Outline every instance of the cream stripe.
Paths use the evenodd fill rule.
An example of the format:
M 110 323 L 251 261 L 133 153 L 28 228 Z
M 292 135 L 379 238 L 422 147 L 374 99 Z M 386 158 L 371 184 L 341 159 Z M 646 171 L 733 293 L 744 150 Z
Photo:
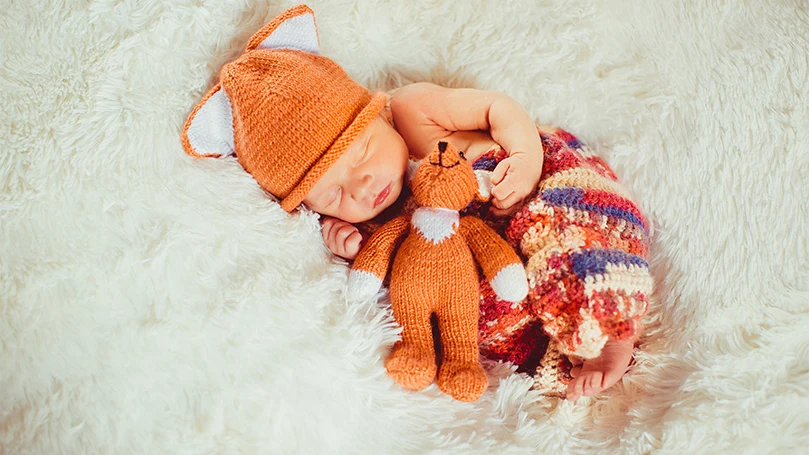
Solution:
M 585 281 L 585 294 L 588 298 L 592 297 L 593 293 L 608 290 L 623 291 L 630 295 L 635 292 L 643 292 L 648 296 L 652 291 L 653 283 L 647 269 L 643 267 L 611 264 L 607 264 L 606 269 L 606 273 L 602 275 L 588 276 Z
M 569 353 L 585 359 L 597 357 L 601 352 L 608 339 L 607 335 L 603 333 L 599 322 L 584 308 L 579 311 L 582 319 L 577 331 L 580 338 L 580 343 L 576 343 L 574 338 L 574 352 Z

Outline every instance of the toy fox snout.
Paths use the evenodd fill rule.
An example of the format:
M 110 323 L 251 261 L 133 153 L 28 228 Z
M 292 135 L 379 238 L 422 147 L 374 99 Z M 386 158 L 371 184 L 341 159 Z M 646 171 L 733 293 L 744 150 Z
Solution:
M 415 198 L 419 205 L 426 207 L 460 210 L 467 206 L 474 198 L 478 190 L 478 182 L 471 165 L 465 158 L 462 152 L 458 152 L 452 145 L 445 141 L 440 141 L 420 165 L 413 178 L 411 186 Z
M 462 160 L 465 161 L 465 157 L 462 151 L 454 153 L 454 149 L 450 148 L 448 153 L 448 142 L 443 141 L 438 142 L 436 150 L 429 156 L 429 165 L 438 166 L 445 168 L 451 168 L 461 164 Z

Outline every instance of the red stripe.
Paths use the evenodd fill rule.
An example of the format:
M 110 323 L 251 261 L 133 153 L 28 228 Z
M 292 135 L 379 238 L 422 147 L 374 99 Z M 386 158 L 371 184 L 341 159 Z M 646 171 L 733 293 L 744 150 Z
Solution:
M 556 153 L 546 154 L 545 161 L 543 167 L 543 177 L 552 175 L 564 170 L 578 168 L 582 167 L 584 163 L 581 156 L 577 153 L 569 149 L 562 149 Z

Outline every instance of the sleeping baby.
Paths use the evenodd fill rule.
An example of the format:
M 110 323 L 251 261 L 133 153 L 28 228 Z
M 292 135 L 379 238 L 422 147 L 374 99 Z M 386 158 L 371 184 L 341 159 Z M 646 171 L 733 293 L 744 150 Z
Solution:
M 375 228 L 410 208 L 410 193 L 404 179 L 409 158 L 422 159 L 442 140 L 461 150 L 474 169 L 487 171 L 492 184 L 490 203 L 473 202 L 460 213 L 479 216 L 513 246 L 523 260 L 529 279 L 530 294 L 518 304 L 500 301 L 482 278 L 479 350 L 486 358 L 511 362 L 523 371 L 535 372 L 550 343 L 567 356 L 573 366 L 563 395 L 571 400 L 594 395 L 614 385 L 625 373 L 630 363 L 651 288 L 647 262 L 648 224 L 606 163 L 567 131 L 537 125 L 519 104 L 502 93 L 469 89 L 451 89 L 428 83 L 409 84 L 389 94 L 372 93 L 351 79 L 334 61 L 320 55 L 312 10 L 300 5 L 278 16 L 251 39 L 244 54 L 221 69 L 219 82 L 191 112 L 183 132 L 183 147 L 192 156 L 235 155 L 246 171 L 290 213 L 303 205 L 323 216 L 322 233 L 326 246 L 335 254 L 352 261 Z

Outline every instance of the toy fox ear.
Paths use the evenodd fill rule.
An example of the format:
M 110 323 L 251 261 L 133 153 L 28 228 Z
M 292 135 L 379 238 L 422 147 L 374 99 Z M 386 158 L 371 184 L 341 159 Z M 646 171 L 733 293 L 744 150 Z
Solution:
M 293 49 L 316 54 L 319 53 L 319 40 L 313 11 L 307 5 L 300 5 L 289 9 L 274 19 L 253 36 L 245 49 L 249 51 L 256 49 Z
M 482 202 L 488 202 L 491 198 L 491 192 L 493 185 L 491 180 L 491 176 L 492 172 L 484 170 L 475 170 L 474 173 L 478 183 L 478 190 L 476 193 L 475 198 Z
M 408 158 L 408 162 L 405 175 L 405 179 L 408 184 L 410 184 L 415 176 L 416 172 L 421 164 L 423 160 L 417 160 L 412 158 Z
M 235 154 L 233 118 L 231 103 L 221 85 L 217 84 L 195 107 L 189 115 L 185 123 L 182 134 L 182 141 L 185 152 L 194 157 L 217 157 Z

